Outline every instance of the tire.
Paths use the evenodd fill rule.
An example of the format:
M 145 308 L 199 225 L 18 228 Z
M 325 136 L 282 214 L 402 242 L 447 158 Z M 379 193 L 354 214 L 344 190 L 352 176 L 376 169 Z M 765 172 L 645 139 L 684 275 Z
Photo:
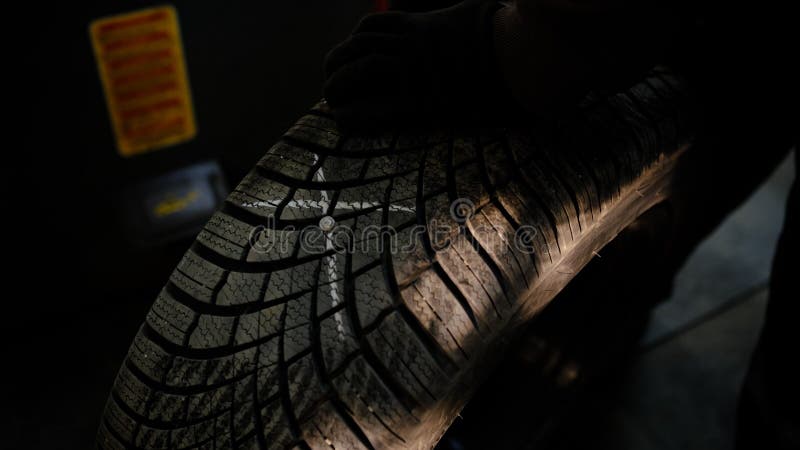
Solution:
M 527 134 L 513 130 L 469 130 L 362 137 L 340 135 L 324 101 L 297 122 L 248 174 L 204 228 L 169 279 L 136 336 L 114 384 L 98 432 L 97 445 L 103 449 L 160 448 L 432 448 L 523 325 L 544 307 L 602 247 L 647 209 L 669 198 L 671 172 L 689 143 L 688 102 L 681 82 L 666 70 L 656 69 L 647 79 L 623 94 L 590 100 L 560 126 Z

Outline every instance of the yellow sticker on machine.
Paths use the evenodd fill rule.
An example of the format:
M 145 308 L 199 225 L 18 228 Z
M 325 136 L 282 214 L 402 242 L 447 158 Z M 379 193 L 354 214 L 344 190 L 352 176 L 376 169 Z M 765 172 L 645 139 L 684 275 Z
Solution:
M 196 127 L 176 11 L 171 6 L 161 6 L 99 19 L 90 24 L 90 33 L 119 152 L 123 156 L 132 156 L 189 140 L 196 135 Z

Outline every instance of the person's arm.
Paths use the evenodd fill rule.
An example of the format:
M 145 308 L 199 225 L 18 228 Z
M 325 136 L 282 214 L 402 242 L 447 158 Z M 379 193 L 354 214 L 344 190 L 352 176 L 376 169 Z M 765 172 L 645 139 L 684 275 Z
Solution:
M 326 78 L 324 94 L 342 127 L 371 129 L 408 123 L 415 125 L 444 124 L 461 124 L 498 118 L 498 111 L 512 112 L 514 106 L 503 82 L 494 55 L 491 23 L 494 12 L 502 5 L 496 0 L 466 0 L 446 9 L 422 13 L 410 13 L 394 11 L 369 15 L 362 20 L 349 38 L 328 53 L 325 63 Z
M 591 89 L 614 90 L 623 89 L 638 79 L 663 56 L 664 49 L 671 40 L 669 24 L 676 19 L 653 1 L 643 0 L 632 2 L 621 0 L 517 0 L 496 12 L 493 22 L 495 51 L 505 80 L 516 100 L 528 110 L 543 114 L 562 107 L 572 105 Z
M 367 17 L 349 39 L 330 53 L 327 60 L 325 95 L 344 125 L 371 127 L 403 121 L 463 123 L 477 121 L 503 121 L 520 115 L 519 106 L 539 114 L 547 114 L 558 106 L 571 104 L 588 90 L 621 86 L 630 78 L 640 76 L 659 52 L 656 42 L 648 48 L 648 41 L 660 40 L 650 1 L 592 0 L 581 2 L 561 0 L 520 0 L 505 6 L 494 0 L 467 0 L 451 8 L 423 14 L 385 13 Z

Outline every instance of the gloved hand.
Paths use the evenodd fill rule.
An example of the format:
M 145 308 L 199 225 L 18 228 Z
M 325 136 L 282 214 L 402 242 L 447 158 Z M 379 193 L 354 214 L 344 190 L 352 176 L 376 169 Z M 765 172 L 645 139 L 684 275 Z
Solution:
M 403 124 L 423 125 L 485 123 L 497 121 L 515 106 L 502 79 L 494 56 L 491 27 L 493 14 L 500 6 L 496 0 L 467 0 L 449 8 L 426 13 L 406 13 L 394 11 L 370 15 L 364 18 L 349 38 L 331 51 L 325 61 L 326 80 L 324 94 L 342 128 L 372 129 Z

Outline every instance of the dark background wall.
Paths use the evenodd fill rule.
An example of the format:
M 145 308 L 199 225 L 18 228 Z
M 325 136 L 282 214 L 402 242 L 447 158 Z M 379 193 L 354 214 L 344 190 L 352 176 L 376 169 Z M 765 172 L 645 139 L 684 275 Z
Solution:
M 323 55 L 346 36 L 361 17 L 374 6 L 371 0 L 307 0 L 303 1 L 179 0 L 171 3 L 178 12 L 198 128 L 197 137 L 187 143 L 128 159 L 118 156 L 90 40 L 88 24 L 98 18 L 162 4 L 148 1 L 105 0 L 77 2 L 29 3 L 4 14 L 4 28 L 12 34 L 5 72 L 19 75 L 21 80 L 4 84 L 3 97 L 20 97 L 20 108 L 4 103 L 20 121 L 4 139 L 3 238 L 8 261 L 5 265 L 2 322 L 3 385 L 11 387 L 0 392 L 3 429 L 0 448 L 90 448 L 106 396 L 120 362 L 143 316 L 191 240 L 181 239 L 156 245 L 138 245 L 127 238 L 119 212 L 125 205 L 124 190 L 146 179 L 201 161 L 218 161 L 231 188 L 303 112 L 321 98 Z
M 198 129 L 197 137 L 189 142 L 141 156 L 126 158 L 118 156 L 87 28 L 94 19 L 163 3 L 132 1 L 73 2 L 56 7 L 42 6 L 32 48 L 25 54 L 25 67 L 34 91 L 28 114 L 32 129 L 25 140 L 26 153 L 34 159 L 24 168 L 31 171 L 30 182 L 36 190 L 35 213 L 39 213 L 45 257 L 57 257 L 70 285 L 89 284 L 91 293 L 150 287 L 163 281 L 185 246 L 184 242 L 147 248 L 131 245 L 123 234 L 118 212 L 124 207 L 122 191 L 140 181 L 198 161 L 217 160 L 232 187 L 298 116 L 321 97 L 322 61 L 327 50 L 342 39 L 372 5 L 368 0 L 280 2 L 223 1 L 178 1 L 173 3 L 179 16 Z M 74 309 L 75 303 L 56 302 L 48 307 Z

